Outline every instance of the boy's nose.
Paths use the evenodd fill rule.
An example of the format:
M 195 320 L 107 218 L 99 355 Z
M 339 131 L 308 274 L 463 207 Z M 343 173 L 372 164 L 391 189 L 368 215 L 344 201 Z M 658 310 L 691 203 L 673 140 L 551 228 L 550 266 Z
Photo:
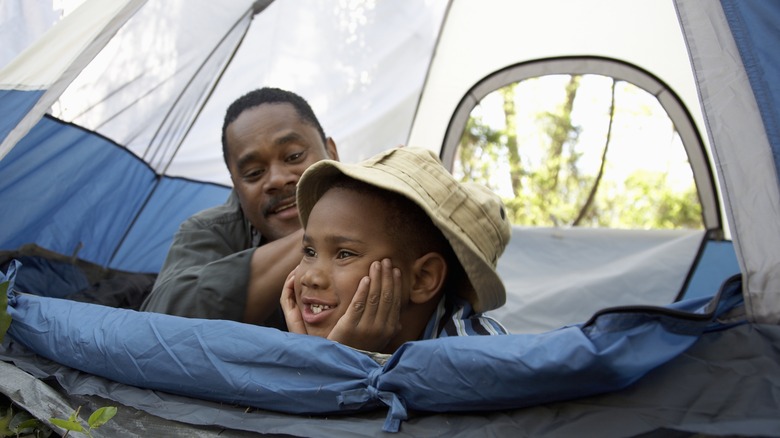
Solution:
M 301 278 L 301 284 L 307 288 L 318 289 L 326 289 L 328 284 L 327 277 L 325 273 L 321 268 L 316 266 L 312 266 L 304 272 Z

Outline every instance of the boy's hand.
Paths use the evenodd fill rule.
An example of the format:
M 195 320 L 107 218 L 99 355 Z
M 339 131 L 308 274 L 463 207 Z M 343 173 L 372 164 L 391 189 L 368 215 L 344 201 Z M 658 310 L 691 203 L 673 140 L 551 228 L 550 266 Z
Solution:
M 294 283 L 296 270 L 292 270 L 286 279 L 284 285 L 280 300 L 281 307 L 282 307 L 288 330 L 290 333 L 307 334 L 307 332 L 302 317 L 300 309 L 297 304 L 294 289 Z
M 401 298 L 401 277 L 400 270 L 392 267 L 390 259 L 384 259 L 381 263 L 377 261 L 371 264 L 368 277 L 361 279 L 356 292 L 346 312 L 339 320 L 327 338 L 357 349 L 378 352 L 382 352 L 389 343 L 401 330 L 400 318 Z

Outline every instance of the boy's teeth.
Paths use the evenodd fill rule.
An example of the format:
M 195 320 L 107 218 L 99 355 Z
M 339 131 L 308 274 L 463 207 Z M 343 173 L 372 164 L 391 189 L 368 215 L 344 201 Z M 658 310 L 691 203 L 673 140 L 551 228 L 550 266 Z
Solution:
M 317 314 L 318 314 L 324 310 L 329 310 L 332 306 L 327 305 L 315 304 L 311 304 L 311 309 L 312 313 Z

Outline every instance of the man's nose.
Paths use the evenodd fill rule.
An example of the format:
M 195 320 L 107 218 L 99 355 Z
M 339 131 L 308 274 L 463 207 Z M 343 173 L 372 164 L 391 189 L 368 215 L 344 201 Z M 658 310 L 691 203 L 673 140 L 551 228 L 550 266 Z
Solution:
M 289 185 L 294 185 L 297 183 L 298 175 L 287 166 L 281 163 L 272 165 L 268 168 L 266 177 L 265 190 L 270 191 L 279 190 L 284 188 Z

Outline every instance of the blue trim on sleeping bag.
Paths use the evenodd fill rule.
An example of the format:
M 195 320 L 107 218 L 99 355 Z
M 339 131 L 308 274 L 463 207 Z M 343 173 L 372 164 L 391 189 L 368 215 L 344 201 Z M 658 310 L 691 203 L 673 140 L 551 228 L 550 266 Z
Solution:
M 717 298 L 680 301 L 668 307 L 630 307 L 601 311 L 585 324 L 565 327 L 547 333 L 470 337 L 453 337 L 405 343 L 382 367 L 361 352 L 326 339 L 224 320 L 192 319 L 16 293 L 9 287 L 7 312 L 12 319 L 8 333 L 14 340 L 40 355 L 79 370 L 126 384 L 198 398 L 282 412 L 320 414 L 374 409 L 384 404 L 390 408 L 383 430 L 397 432 L 409 409 L 438 412 L 510 409 L 593 395 L 621 389 L 688 349 L 704 332 L 727 328 L 717 317 L 742 303 L 740 276 L 727 280 Z M 16 260 L 1 281 L 13 282 L 20 265 Z
M 88 288 L 90 284 L 89 280 L 82 269 L 72 263 L 32 256 L 19 256 L 13 261 L 19 261 L 25 268 L 16 272 L 15 287 L 17 291 L 34 295 L 63 298 Z
M 99 135 L 49 117 L 44 117 L 9 153 L 0 163 L 0 203 L 6 212 L 0 227 L 0 249 L 15 250 L 25 244 L 32 243 L 58 253 L 67 255 L 76 254 L 83 260 L 117 269 L 138 272 L 158 272 L 163 262 L 174 233 L 181 222 L 196 212 L 224 202 L 229 195 L 229 188 L 181 179 L 159 178 L 148 165 L 126 149 Z
M 778 47 L 780 40 L 780 1 L 721 0 L 723 10 L 738 49 L 759 109 L 768 140 L 771 146 L 777 172 L 780 176 L 780 87 L 776 86 L 780 73 L 780 51 Z
M 0 144 L 4 141 L 8 135 L 24 117 L 40 98 L 44 94 L 45 90 L 36 90 L 28 91 L 4 89 L 0 91 Z

